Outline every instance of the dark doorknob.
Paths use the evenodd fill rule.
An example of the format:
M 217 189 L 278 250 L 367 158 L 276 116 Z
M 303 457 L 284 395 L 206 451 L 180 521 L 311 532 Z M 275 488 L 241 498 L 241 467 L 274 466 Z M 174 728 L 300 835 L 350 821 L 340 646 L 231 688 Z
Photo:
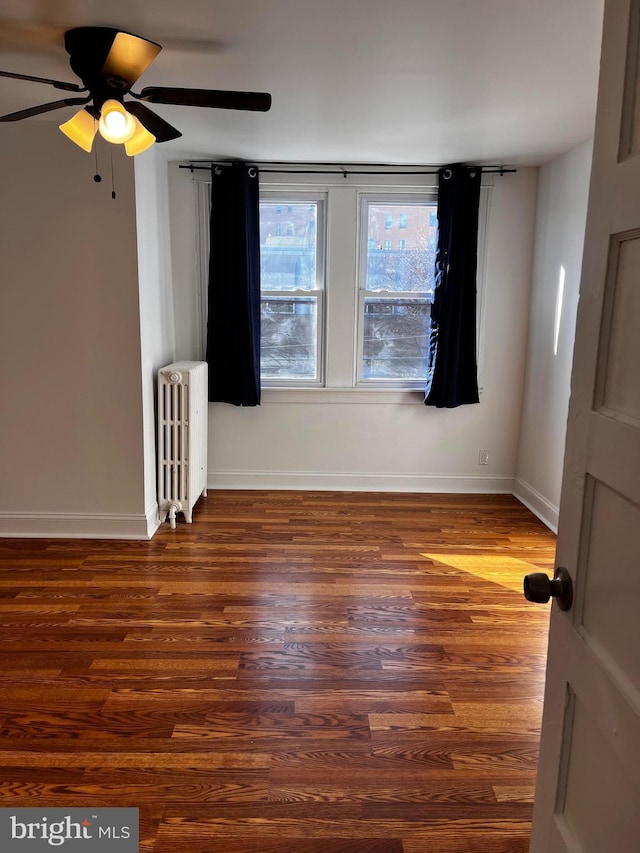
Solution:
M 549 578 L 544 572 L 527 574 L 524 578 L 524 595 L 527 600 L 538 603 L 547 603 L 551 597 L 555 598 L 560 609 L 567 611 L 571 608 L 573 600 L 573 587 L 571 577 L 568 571 L 561 566 L 555 569 L 554 579 Z

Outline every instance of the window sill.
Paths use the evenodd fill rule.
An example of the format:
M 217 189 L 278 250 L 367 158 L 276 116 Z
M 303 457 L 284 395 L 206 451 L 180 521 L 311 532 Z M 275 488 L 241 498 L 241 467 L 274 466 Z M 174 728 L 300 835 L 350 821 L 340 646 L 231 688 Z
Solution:
M 323 403 L 366 404 L 423 405 L 424 399 L 424 392 L 420 390 L 371 388 L 262 388 L 262 403 Z

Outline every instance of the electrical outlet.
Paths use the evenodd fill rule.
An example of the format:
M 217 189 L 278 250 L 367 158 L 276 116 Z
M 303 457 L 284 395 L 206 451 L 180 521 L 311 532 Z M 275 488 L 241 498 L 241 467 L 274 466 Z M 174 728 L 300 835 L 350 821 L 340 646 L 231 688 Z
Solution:
M 478 465 L 488 465 L 489 459 L 489 452 L 485 449 L 480 449 L 478 457 Z

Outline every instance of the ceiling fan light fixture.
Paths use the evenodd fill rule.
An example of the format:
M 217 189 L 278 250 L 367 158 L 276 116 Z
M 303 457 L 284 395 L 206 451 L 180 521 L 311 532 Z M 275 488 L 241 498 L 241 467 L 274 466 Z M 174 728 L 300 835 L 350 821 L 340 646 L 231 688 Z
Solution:
M 156 142 L 156 137 L 145 128 L 137 118 L 133 117 L 136 127 L 134 134 L 128 141 L 124 143 L 127 156 L 134 156 L 143 152 L 152 146 Z
M 76 113 L 71 119 L 59 126 L 60 130 L 77 145 L 87 152 L 91 152 L 94 140 L 97 130 L 97 123 L 94 118 L 87 110 L 83 108 Z
M 13 122 L 72 106 L 85 106 L 72 119 L 60 125 L 60 130 L 77 145 L 87 152 L 92 150 L 97 132 L 109 143 L 124 145 L 127 156 L 134 156 L 146 150 L 155 143 L 164 143 L 180 138 L 182 133 L 146 106 L 144 102 L 182 106 L 231 110 L 268 111 L 271 105 L 271 95 L 267 93 L 155 86 L 147 87 L 137 94 L 130 89 L 162 49 L 159 44 L 124 31 L 109 27 L 80 26 L 64 32 L 64 45 L 69 57 L 69 65 L 81 83 L 73 83 L 14 72 L 0 71 L 0 76 L 36 82 L 82 96 L 64 98 L 0 116 L 0 122 Z M 129 94 L 135 99 L 125 101 Z
M 109 142 L 116 144 L 126 143 L 133 137 L 136 132 L 136 123 L 135 119 L 124 107 L 120 102 L 114 99 L 109 99 L 102 104 L 101 115 L 98 127 L 101 136 Z

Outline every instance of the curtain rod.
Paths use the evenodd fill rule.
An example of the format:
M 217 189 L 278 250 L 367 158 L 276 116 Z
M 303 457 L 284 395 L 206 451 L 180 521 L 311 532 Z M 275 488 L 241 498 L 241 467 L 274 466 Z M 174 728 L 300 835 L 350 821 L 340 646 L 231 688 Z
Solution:
M 345 178 L 349 175 L 424 175 L 438 174 L 441 168 L 446 168 L 446 166 L 435 168 L 428 166 L 423 167 L 417 166 L 404 170 L 400 167 L 394 168 L 392 164 L 369 164 L 369 169 L 356 169 L 341 167 L 334 163 L 287 163 L 276 161 L 265 161 L 264 164 L 259 162 L 246 162 L 246 165 L 258 167 L 261 173 L 284 174 L 342 174 Z M 211 161 L 206 165 L 198 165 L 197 163 L 179 164 L 179 169 L 189 169 L 192 173 L 196 170 L 210 170 L 212 166 L 229 166 L 238 161 Z M 509 173 L 516 173 L 518 169 L 499 166 L 474 166 L 484 173 L 496 173 L 502 175 Z M 263 168 L 263 165 L 277 165 L 299 167 L 289 169 L 285 168 L 277 169 Z M 327 169 L 303 168 L 307 166 L 333 166 L 333 169 Z M 390 171 L 379 171 L 379 169 L 390 169 Z

